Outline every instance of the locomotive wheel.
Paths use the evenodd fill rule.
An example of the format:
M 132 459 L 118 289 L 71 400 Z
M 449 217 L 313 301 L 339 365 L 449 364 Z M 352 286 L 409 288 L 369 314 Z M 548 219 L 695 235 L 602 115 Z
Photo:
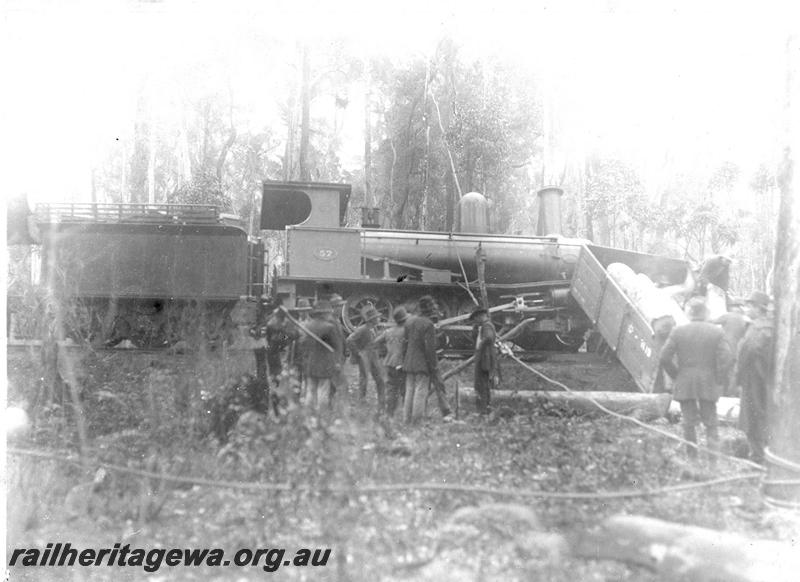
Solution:
M 346 302 L 342 307 L 342 320 L 346 330 L 351 332 L 364 322 L 361 312 L 365 307 L 374 306 L 380 314 L 382 321 L 390 321 L 393 308 L 392 303 L 386 299 L 369 294 L 349 296 Z

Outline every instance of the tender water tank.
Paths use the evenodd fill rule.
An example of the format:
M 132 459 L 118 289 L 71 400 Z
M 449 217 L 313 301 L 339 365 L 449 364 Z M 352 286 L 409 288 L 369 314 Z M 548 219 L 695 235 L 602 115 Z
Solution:
M 490 233 L 488 212 L 489 204 L 487 199 L 481 194 L 477 192 L 470 192 L 461 197 L 459 204 L 459 211 L 458 232 L 469 233 Z

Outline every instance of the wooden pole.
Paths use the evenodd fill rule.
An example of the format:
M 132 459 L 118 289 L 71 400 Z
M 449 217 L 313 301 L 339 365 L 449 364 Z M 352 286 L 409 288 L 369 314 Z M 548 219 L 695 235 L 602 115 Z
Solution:
M 283 305 L 278 308 L 283 311 L 288 319 L 295 325 L 304 333 L 322 345 L 326 349 L 331 352 L 334 352 L 334 348 L 327 343 L 318 336 L 306 328 L 305 325 L 298 320 L 293 317 Z
M 486 287 L 485 273 L 486 253 L 479 244 L 476 254 L 476 260 L 478 279 L 482 307 L 488 309 L 489 305 L 487 288 Z
M 774 390 L 768 415 L 772 437 L 766 455 L 769 473 L 763 492 L 768 499 L 800 507 L 800 485 L 776 485 L 775 481 L 800 481 L 800 358 L 800 190 L 795 159 L 800 149 L 800 36 L 794 36 L 787 44 L 787 145 L 779 178 L 781 197 L 776 240 L 774 290 L 776 304 L 775 317 L 775 354 Z

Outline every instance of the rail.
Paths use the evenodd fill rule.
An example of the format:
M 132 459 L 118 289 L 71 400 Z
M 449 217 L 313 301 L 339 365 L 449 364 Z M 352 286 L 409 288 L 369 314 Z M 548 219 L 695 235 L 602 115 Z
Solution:
M 220 218 L 218 207 L 213 205 L 169 204 L 127 203 L 123 204 L 105 203 L 48 203 L 46 204 L 37 204 L 35 210 L 35 218 L 38 223 L 77 222 L 110 223 L 170 223 L 217 224 Z

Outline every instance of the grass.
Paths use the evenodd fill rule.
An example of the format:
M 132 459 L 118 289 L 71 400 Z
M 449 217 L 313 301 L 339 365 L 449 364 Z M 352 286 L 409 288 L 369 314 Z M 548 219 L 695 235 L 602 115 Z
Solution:
M 282 568 L 270 576 L 278 580 L 515 580 L 654 580 L 651 572 L 617 563 L 579 560 L 549 552 L 548 533 L 574 535 L 617 513 L 639 514 L 760 537 L 787 539 L 798 534 L 794 525 L 763 507 L 753 481 L 656 497 L 590 501 L 504 498 L 477 492 L 403 491 L 364 494 L 316 492 L 254 493 L 200 486 L 170 489 L 165 505 L 155 519 L 141 522 L 124 509 L 137 503 L 141 492 L 121 476 L 102 494 L 117 501 L 92 519 L 68 520 L 63 508 L 64 495 L 78 482 L 90 480 L 94 470 L 34 459 L 17 460 L 8 485 L 10 506 L 37 498 L 34 515 L 9 535 L 12 547 L 63 541 L 107 548 L 120 541 L 142 548 L 165 547 L 275 548 L 332 547 L 334 552 L 326 568 Z M 374 394 L 363 404 L 350 395 L 343 414 L 318 418 L 300 409 L 279 422 L 255 418 L 241 424 L 226 447 L 201 434 L 203 409 L 198 402 L 201 390 L 215 390 L 225 375 L 213 361 L 125 367 L 114 361 L 98 361 L 88 368 L 85 390 L 94 456 L 103 461 L 143 468 L 155 456 L 160 471 L 218 479 L 305 484 L 319 487 L 422 482 L 557 492 L 597 492 L 685 483 L 685 467 L 676 443 L 613 418 L 588 419 L 557 409 L 528 408 L 504 420 L 468 414 L 457 422 L 442 423 L 435 410 L 426 422 L 410 428 L 395 422 L 393 428 L 410 449 L 410 454 L 393 454 L 383 428 L 373 420 Z M 450 521 L 459 509 L 499 502 L 530 508 L 538 521 L 537 531 L 510 532 L 507 519 L 455 525 Z M 230 568 L 161 568 L 157 580 L 262 580 L 266 574 L 260 569 Z M 139 568 L 82 571 L 90 580 L 135 580 L 144 576 Z M 13 569 L 11 579 L 64 579 L 64 570 Z M 54 430 L 34 434 L 34 445 L 55 447 Z M 733 475 L 738 469 L 723 461 L 717 472 Z M 434 560 L 417 568 L 403 567 L 435 556 Z M 180 384 L 189 399 L 174 396 Z M 115 395 L 97 399 L 100 390 Z

